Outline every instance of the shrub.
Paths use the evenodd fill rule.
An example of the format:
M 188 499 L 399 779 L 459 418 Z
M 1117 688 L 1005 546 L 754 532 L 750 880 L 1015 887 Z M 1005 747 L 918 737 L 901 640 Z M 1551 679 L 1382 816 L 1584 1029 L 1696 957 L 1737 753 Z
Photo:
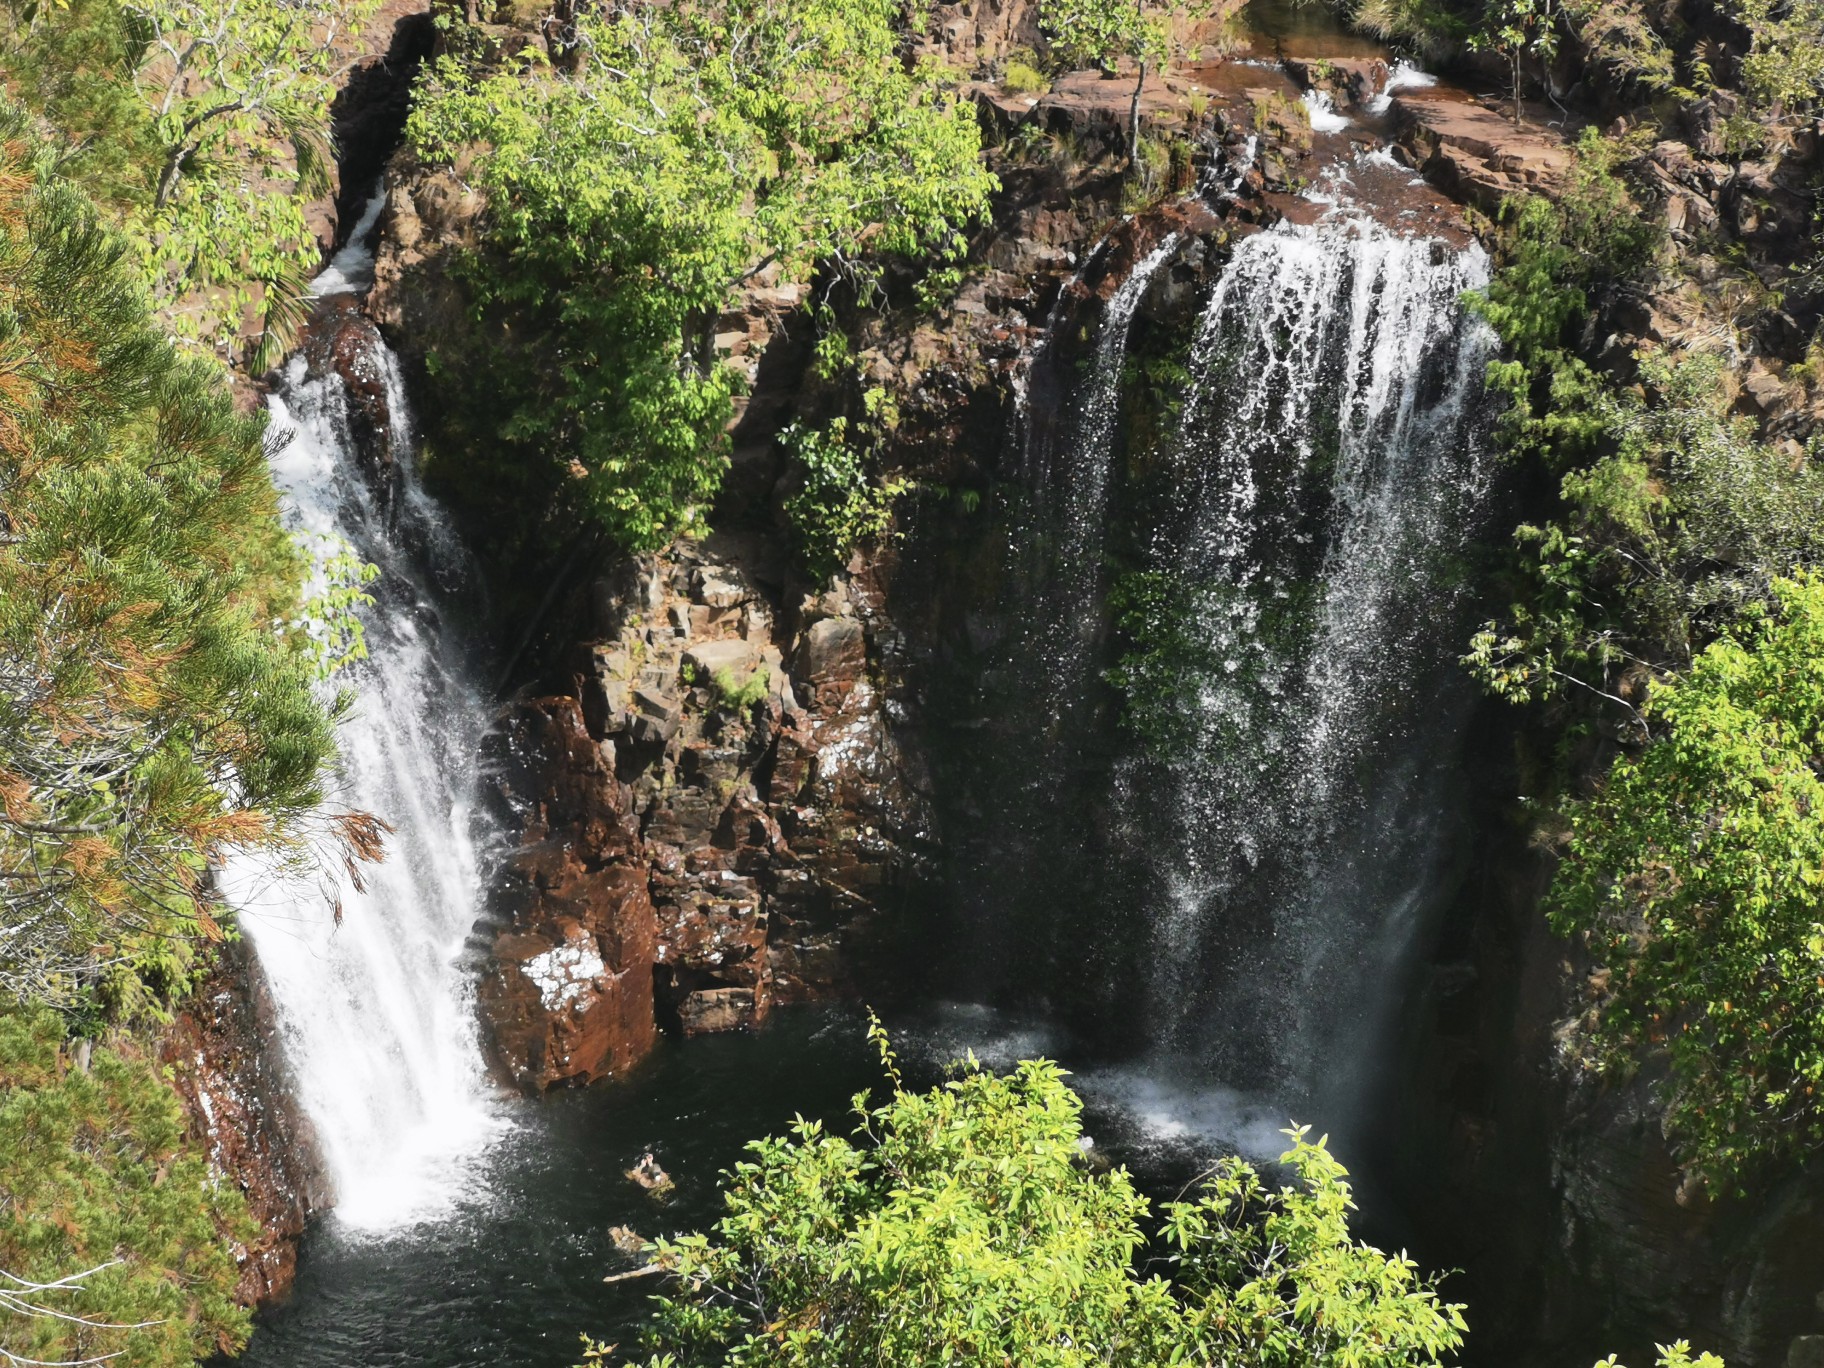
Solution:
M 909 487 L 904 481 L 890 479 L 878 484 L 869 478 L 865 453 L 851 440 L 848 420 L 839 417 L 821 432 L 794 425 L 782 438 L 792 457 L 801 487 L 784 504 L 805 566 L 815 578 L 824 579 L 841 570 L 857 545 L 885 536 L 891 526 L 893 502 Z
M 1051 83 L 1047 77 L 1033 65 L 1019 59 L 1010 59 L 1006 64 L 1000 84 L 1006 92 L 1013 95 L 1039 94 L 1049 90 Z
M 1645 710 L 1664 735 L 1636 756 L 1620 758 L 1598 794 L 1571 807 L 1570 842 L 1547 904 L 1556 930 L 1583 937 L 1599 967 L 1598 1001 L 1580 1024 L 1581 1056 L 1598 1072 L 1628 1072 L 1643 1059 L 1665 1061 L 1668 1127 L 1680 1157 L 1714 1182 L 1730 1180 L 1764 1161 L 1805 1155 L 1824 1143 L 1824 902 L 1819 890 L 1824 849 L 1824 576 L 1810 573 L 1774 584 L 1775 612 L 1749 611 L 1742 629 L 1715 642 L 1698 657 L 1689 675 L 1655 686 Z
M 977 119 L 927 63 L 909 67 L 899 59 L 898 5 L 887 0 L 810 0 L 781 8 L 750 0 L 646 1 L 582 18 L 573 71 L 552 69 L 535 58 L 505 70 L 469 69 L 450 56 L 433 65 L 419 88 L 408 137 L 427 162 L 451 165 L 485 144 L 473 170 L 489 200 L 489 250 L 471 260 L 470 278 L 504 345 L 488 362 L 504 379 L 477 460 L 552 464 L 567 472 L 555 487 L 627 549 L 652 549 L 696 522 L 721 481 L 736 376 L 718 355 L 718 321 L 746 285 L 765 272 L 801 282 L 826 263 L 866 301 L 874 297 L 882 258 L 956 259 L 965 246 L 960 230 L 986 210 L 994 180 L 981 166 Z
M 255 1233 L 239 1191 L 210 1171 L 202 1148 L 186 1140 L 179 1101 L 150 1064 L 130 1054 L 97 1047 L 86 1070 L 61 1054 L 62 1032 L 54 1013 L 0 1013 L 0 1273 L 0 1355 L 36 1362 L 92 1362 L 105 1358 L 126 1368 L 178 1368 L 243 1345 L 249 1331 L 248 1315 L 232 1300 L 239 1273 L 228 1238 L 249 1239 Z M 44 1286 L 29 1292 L 20 1282 Z
M 1242 1159 L 1224 1160 L 1194 1199 L 1166 1204 L 1162 1220 L 1147 1231 L 1148 1203 L 1121 1168 L 1101 1173 L 1083 1161 L 1079 1102 L 1054 1064 L 1033 1060 L 1000 1077 L 967 1062 L 951 1081 L 924 1093 L 904 1090 L 882 1038 L 892 1095 L 878 1107 L 859 1095 L 852 1140 L 801 1120 L 791 1137 L 759 1141 L 726 1180 L 727 1213 L 709 1235 L 693 1235 L 649 1247 L 674 1282 L 657 1304 L 647 1337 L 653 1365 L 1021 1364 L 1060 1367 L 1206 1362 L 1344 1368 L 1434 1364 L 1462 1343 L 1462 1308 L 1442 1303 L 1410 1261 L 1356 1242 L 1347 1228 L 1352 1201 L 1344 1170 L 1323 1144 L 1296 1129 L 1284 1158 L 1292 1180 L 1275 1189 Z M 589 1363 L 605 1362 L 612 1347 L 590 1345 Z
M 738 679 L 731 669 L 718 670 L 712 678 L 719 706 L 732 712 L 745 712 L 766 698 L 771 675 L 765 666 L 761 666 L 750 672 L 745 679 Z

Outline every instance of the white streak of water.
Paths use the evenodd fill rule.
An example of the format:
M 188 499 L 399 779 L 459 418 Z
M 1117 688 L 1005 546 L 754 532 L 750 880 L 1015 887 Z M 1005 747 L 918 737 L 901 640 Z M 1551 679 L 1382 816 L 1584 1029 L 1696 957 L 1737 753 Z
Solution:
M 289 524 L 313 555 L 348 546 L 383 570 L 366 628 L 370 656 L 338 681 L 354 690 L 355 710 L 341 727 L 346 804 L 393 824 L 385 862 L 364 870 L 365 892 L 341 877 L 339 921 L 318 889 L 295 889 L 245 861 L 226 870 L 225 886 L 272 986 L 287 1058 L 335 1190 L 338 1221 L 353 1230 L 384 1231 L 436 1216 L 459 1196 L 500 1122 L 488 1099 L 463 944 L 477 918 L 480 856 L 474 822 L 478 780 L 474 750 L 488 723 L 488 709 L 457 646 L 446 632 L 424 561 L 449 555 L 450 538 L 441 513 L 413 479 L 403 394 L 391 354 L 380 347 L 364 361 L 384 369 L 394 422 L 391 445 L 405 482 L 400 507 L 387 512 L 356 465 L 346 418 L 347 396 L 339 378 L 307 378 L 303 357 L 294 357 L 269 405 L 274 427 L 294 435 L 272 463 Z
M 342 248 L 334 255 L 328 266 L 311 281 L 309 291 L 312 298 L 366 290 L 373 285 L 375 256 L 372 239 L 386 201 L 385 189 L 381 186 L 370 198 Z
M 1241 241 L 1208 303 L 1190 364 L 1197 379 L 1178 438 L 1186 473 L 1178 516 L 1160 524 L 1152 555 L 1181 585 L 1198 661 L 1186 671 L 1186 737 L 1169 769 L 1130 772 L 1128 797 L 1166 815 L 1150 829 L 1160 900 L 1153 917 L 1156 1009 L 1188 1029 L 1245 1044 L 1230 1081 L 1292 1097 L 1307 1092 L 1342 1039 L 1366 1027 L 1412 933 L 1428 877 L 1423 689 L 1453 645 L 1436 639 L 1455 602 L 1440 565 L 1471 536 L 1490 473 L 1472 415 L 1488 350 L 1484 330 L 1464 317 L 1460 295 L 1488 278 L 1484 254 L 1390 232 L 1360 213 L 1338 212 L 1311 226 L 1284 223 Z M 1220 951 L 1214 986 L 1204 981 L 1213 949 Z

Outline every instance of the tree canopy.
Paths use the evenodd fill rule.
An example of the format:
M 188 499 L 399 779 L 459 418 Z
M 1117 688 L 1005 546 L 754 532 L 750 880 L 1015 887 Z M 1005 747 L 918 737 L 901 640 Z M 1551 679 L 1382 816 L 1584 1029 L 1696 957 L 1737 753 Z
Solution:
M 266 462 L 264 417 L 238 417 L 214 367 L 181 357 L 153 324 L 123 240 L 103 228 L 87 198 L 51 173 L 14 110 L 0 110 L 0 989 L 19 1000 L 65 1002 L 100 989 L 116 1007 L 149 1007 L 186 981 L 194 942 L 221 937 L 204 885 L 210 853 L 235 845 L 307 852 L 313 839 L 372 853 L 374 826 L 362 818 L 316 819 L 334 757 L 332 719 L 315 687 L 315 657 L 304 634 L 285 626 L 299 611 L 300 560 L 279 522 Z
M 60 170 L 86 187 L 124 232 L 167 331 L 227 360 L 269 365 L 278 360 L 302 319 L 304 286 L 322 256 L 304 206 L 330 189 L 329 107 L 343 47 L 378 0 L 65 0 L 0 7 L 0 50 L 12 92 L 69 142 L 60 152 Z
M 961 231 L 985 209 L 994 181 L 981 165 L 974 109 L 956 101 L 937 71 L 902 57 L 895 0 L 639 0 L 608 13 L 579 16 L 574 60 L 552 65 L 535 53 L 497 67 L 452 56 L 439 61 L 421 88 L 408 133 L 420 156 L 439 164 L 463 159 L 489 200 L 489 247 L 470 272 L 483 306 L 504 311 L 537 336 L 495 417 L 496 435 L 513 450 L 562 451 L 584 507 L 626 548 L 649 549 L 695 521 L 720 482 L 736 375 L 718 358 L 717 323 L 747 283 L 807 281 L 820 268 L 869 295 L 885 258 L 955 259 L 965 246 Z
M 1054 1063 L 1030 1060 L 999 1076 L 968 1061 L 950 1081 L 923 1093 L 906 1090 L 880 1036 L 893 1087 L 884 1104 L 856 1097 L 857 1129 L 848 1139 L 801 1120 L 792 1137 L 762 1140 L 726 1180 L 727 1213 L 711 1232 L 659 1243 L 651 1251 L 673 1277 L 673 1291 L 658 1299 L 648 1339 L 652 1365 L 802 1365 L 806 1368 L 946 1363 L 1071 1368 L 1090 1365 L 1233 1364 L 1375 1368 L 1437 1364 L 1463 1341 L 1463 1316 L 1405 1256 L 1389 1256 L 1353 1238 L 1348 1227 L 1352 1200 L 1344 1169 L 1321 1141 L 1291 1130 L 1287 1182 L 1276 1188 L 1241 1158 L 1221 1162 L 1193 1198 L 1166 1204 L 1158 1221 L 1124 1169 L 1098 1171 L 1082 1149 L 1081 1104 Z M 588 1361 L 602 1364 L 613 1349 L 595 1344 Z
M 1803 1155 L 1824 1141 L 1824 862 L 1824 576 L 1808 573 L 1774 583 L 1775 611 L 1750 610 L 1740 628 L 1704 649 L 1688 674 L 1656 685 L 1645 708 L 1664 738 L 1617 763 L 1599 793 L 1572 806 L 1569 845 L 1548 904 L 1557 930 L 1583 936 L 1600 968 L 1581 1038 L 1592 1063 L 1605 1070 L 1631 1070 L 1642 1056 L 1667 1065 L 1668 1120 L 1680 1154 L 1712 1179 L 1726 1180 L 1767 1159 Z

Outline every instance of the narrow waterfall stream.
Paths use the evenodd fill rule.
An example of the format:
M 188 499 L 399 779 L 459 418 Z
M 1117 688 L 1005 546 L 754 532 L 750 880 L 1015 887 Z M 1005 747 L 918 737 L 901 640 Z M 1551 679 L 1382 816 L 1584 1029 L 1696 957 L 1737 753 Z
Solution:
M 442 512 L 419 488 L 409 410 L 393 355 L 369 329 L 347 366 L 384 406 L 390 421 L 368 440 L 369 468 L 363 469 L 359 406 L 339 373 L 312 374 L 303 353 L 290 359 L 269 402 L 273 432 L 292 434 L 272 464 L 293 532 L 319 565 L 348 555 L 379 567 L 373 610 L 364 613 L 368 657 L 335 678 L 354 700 L 341 730 L 346 805 L 378 815 L 393 826 L 384 861 L 361 871 L 361 888 L 344 875 L 327 899 L 322 888 L 291 888 L 251 866 L 231 870 L 227 886 L 273 991 L 283 1032 L 283 1048 L 333 1186 L 337 1221 L 354 1228 L 387 1230 L 445 1208 L 500 1122 L 486 1096 L 464 944 L 480 910 L 475 750 L 490 718 L 462 643 L 446 623 L 439 596 L 461 581 L 465 567 Z M 369 212 L 324 279 L 340 291 L 372 267 L 359 244 L 377 216 Z

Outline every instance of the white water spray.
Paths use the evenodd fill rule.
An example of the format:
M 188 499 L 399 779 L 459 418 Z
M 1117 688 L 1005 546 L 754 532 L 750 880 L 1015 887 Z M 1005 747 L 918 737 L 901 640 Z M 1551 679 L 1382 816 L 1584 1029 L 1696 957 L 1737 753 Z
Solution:
M 1155 1008 L 1181 1040 L 1213 1037 L 1227 1053 L 1231 1081 L 1296 1098 L 1358 1067 L 1425 898 L 1436 850 L 1428 765 L 1434 739 L 1454 734 L 1430 691 L 1450 659 L 1455 597 L 1443 564 L 1472 537 L 1490 473 L 1473 418 L 1488 346 L 1483 328 L 1463 317 L 1461 294 L 1487 280 L 1485 255 L 1395 233 L 1347 210 L 1308 227 L 1285 223 L 1240 242 L 1206 309 L 1192 357 L 1195 385 L 1180 428 L 1177 509 L 1155 529 L 1152 557 L 1176 582 L 1189 654 L 1181 742 L 1166 771 L 1141 766 L 1126 775 L 1127 803 L 1148 807 L 1160 896 L 1154 926 Z
M 369 657 L 337 678 L 355 694 L 354 710 L 339 730 L 346 782 L 341 801 L 392 823 L 385 861 L 364 870 L 365 892 L 343 877 L 335 916 L 319 890 L 291 888 L 248 862 L 226 870 L 225 885 L 272 987 L 288 1062 L 335 1190 L 337 1219 L 347 1228 L 381 1232 L 434 1216 L 455 1200 L 500 1121 L 489 1105 L 463 948 L 479 913 L 480 859 L 476 833 L 476 744 L 488 726 L 488 709 L 461 651 L 445 628 L 431 579 L 455 572 L 459 563 L 444 515 L 416 484 L 405 398 L 393 355 L 372 335 L 356 362 L 385 392 L 392 423 L 384 441 L 400 474 L 394 497 L 380 498 L 359 467 L 349 421 L 350 397 L 340 376 L 309 376 L 303 355 L 292 357 L 269 404 L 274 430 L 293 434 L 272 465 L 293 533 L 317 560 L 349 548 L 382 570 L 365 623 Z M 333 269 L 335 285 L 371 271 L 371 264 L 344 250 Z

